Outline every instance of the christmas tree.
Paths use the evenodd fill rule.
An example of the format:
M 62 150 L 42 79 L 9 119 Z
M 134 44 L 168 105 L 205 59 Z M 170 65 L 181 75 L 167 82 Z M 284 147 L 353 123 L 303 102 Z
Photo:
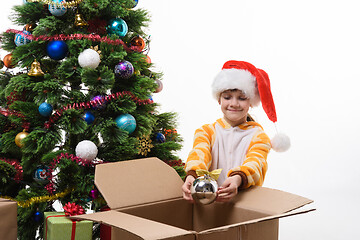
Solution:
M 137 0 L 24 0 L 24 4 L 13 8 L 12 20 L 20 29 L 9 29 L 1 35 L 1 47 L 9 53 L 3 58 L 0 75 L 0 102 L 1 106 L 0 123 L 0 197 L 16 200 L 18 204 L 18 239 L 30 239 L 41 238 L 44 225 L 43 213 L 55 211 L 54 202 L 60 205 L 75 204 L 85 210 L 98 211 L 107 205 L 94 185 L 94 171 L 97 164 L 149 157 L 158 157 L 172 166 L 183 176 L 182 164 L 175 152 L 180 149 L 182 140 L 176 131 L 176 114 L 172 112 L 161 113 L 157 110 L 160 106 L 152 100 L 152 95 L 162 90 L 162 74 L 153 70 L 153 64 L 148 56 L 150 39 L 146 32 L 150 20 L 148 12 L 138 6 Z M 96 238 L 98 230 L 95 224 L 92 237 Z

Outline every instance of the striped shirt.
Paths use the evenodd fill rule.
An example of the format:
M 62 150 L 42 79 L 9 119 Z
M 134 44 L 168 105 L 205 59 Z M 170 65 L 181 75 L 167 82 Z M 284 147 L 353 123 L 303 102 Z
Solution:
M 196 130 L 194 138 L 193 148 L 189 154 L 185 167 L 185 171 L 192 174 L 197 169 L 203 169 L 211 171 L 219 168 L 223 169 L 218 181 L 220 187 L 227 177 L 236 174 L 240 174 L 242 178 L 246 178 L 245 184 L 240 187 L 247 188 L 253 185 L 262 185 L 264 180 L 267 169 L 267 163 L 266 159 L 271 147 L 270 139 L 265 133 L 261 125 L 255 122 L 246 122 L 238 126 L 233 127 L 223 119 L 218 119 L 214 124 L 207 124 Z

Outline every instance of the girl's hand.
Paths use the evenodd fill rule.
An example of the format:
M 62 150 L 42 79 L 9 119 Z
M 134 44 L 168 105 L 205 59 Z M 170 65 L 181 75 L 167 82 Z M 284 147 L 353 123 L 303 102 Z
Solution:
M 195 202 L 194 201 L 191 194 L 190 188 L 193 183 L 195 179 L 192 175 L 188 175 L 185 180 L 184 184 L 182 185 L 183 197 L 186 200 L 191 202 Z
M 218 195 L 216 201 L 221 202 L 227 202 L 231 200 L 232 198 L 236 196 L 238 192 L 238 188 L 241 184 L 242 183 L 242 179 L 240 175 L 234 175 L 232 176 L 227 178 L 224 182 L 220 188 L 219 186 Z

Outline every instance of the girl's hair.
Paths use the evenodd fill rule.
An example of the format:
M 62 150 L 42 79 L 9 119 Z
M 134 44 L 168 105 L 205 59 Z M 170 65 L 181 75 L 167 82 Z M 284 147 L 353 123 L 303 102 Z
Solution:
M 248 121 L 256 122 L 251 116 L 248 112 L 247 117 L 247 121 L 250 122 Z

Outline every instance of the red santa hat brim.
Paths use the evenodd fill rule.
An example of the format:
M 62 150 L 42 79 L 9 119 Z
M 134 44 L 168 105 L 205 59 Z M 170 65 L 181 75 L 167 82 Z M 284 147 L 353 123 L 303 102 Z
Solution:
M 264 110 L 268 117 L 272 122 L 276 122 L 277 118 L 276 111 L 271 91 L 270 85 L 270 81 L 268 75 L 264 70 L 256 68 L 255 66 L 249 63 L 244 61 L 239 61 L 231 60 L 226 62 L 223 66 L 222 70 L 216 77 L 214 81 L 212 86 L 213 92 L 214 97 L 219 98 L 221 92 L 231 89 L 238 89 L 243 91 L 249 98 L 252 106 L 256 106 L 261 101 Z

